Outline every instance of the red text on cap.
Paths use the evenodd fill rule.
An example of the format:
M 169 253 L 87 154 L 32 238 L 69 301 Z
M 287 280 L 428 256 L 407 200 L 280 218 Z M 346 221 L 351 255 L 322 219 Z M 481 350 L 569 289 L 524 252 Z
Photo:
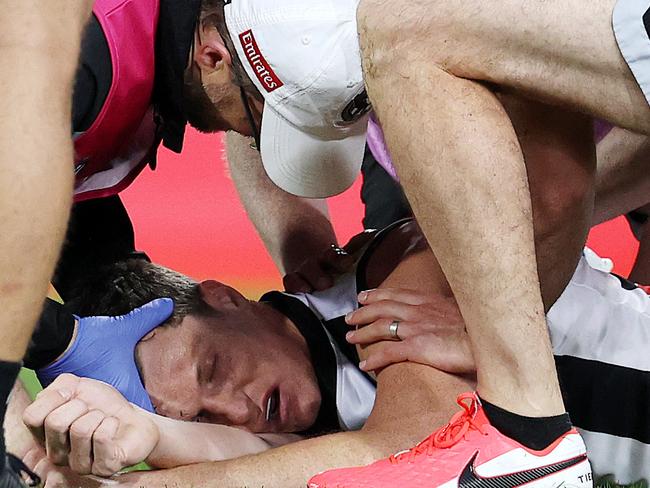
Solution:
M 282 82 L 277 76 L 261 53 L 254 36 L 252 30 L 248 30 L 238 35 L 246 57 L 258 79 L 266 91 L 270 93 L 283 86 Z

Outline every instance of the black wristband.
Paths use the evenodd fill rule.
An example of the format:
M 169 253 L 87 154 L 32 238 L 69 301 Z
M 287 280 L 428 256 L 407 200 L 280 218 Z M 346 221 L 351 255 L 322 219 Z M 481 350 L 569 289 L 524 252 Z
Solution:
M 69 346 L 74 334 L 75 317 L 64 309 L 62 305 L 52 300 L 47 299 L 44 309 L 24 359 L 24 363 L 25 367 L 36 370 L 44 367 L 55 361 Z

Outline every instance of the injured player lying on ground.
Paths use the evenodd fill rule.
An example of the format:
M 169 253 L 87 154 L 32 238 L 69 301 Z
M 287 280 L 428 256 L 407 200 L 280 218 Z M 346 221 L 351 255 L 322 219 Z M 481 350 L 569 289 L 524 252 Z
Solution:
M 119 486 L 303 486 L 310 476 L 325 469 L 366 463 L 397 451 L 426 436 L 433 425 L 440 425 L 454 409 L 453 397 L 473 387 L 473 364 L 460 314 L 436 260 L 414 222 L 406 220 L 378 234 L 365 249 L 354 272 L 341 277 L 334 288 L 309 295 L 267 294 L 258 302 L 250 302 L 233 289 L 213 281 L 198 283 L 145 261 L 131 261 L 117 265 L 124 279 L 162 281 L 180 305 L 171 323 L 153 332 L 140 343 L 137 353 L 144 382 L 159 413 L 180 420 L 196 420 L 201 424 L 164 419 L 133 407 L 106 384 L 65 375 L 52 384 L 24 414 L 34 432 L 46 435 L 48 455 L 59 464 L 67 464 L 80 472 L 107 475 L 142 459 L 159 468 L 206 462 L 192 467 L 118 476 Z M 642 290 L 624 288 L 617 277 L 595 270 L 583 257 L 570 283 L 547 314 L 560 375 L 574 422 L 583 430 L 596 474 L 613 474 L 623 483 L 649 476 L 646 429 L 608 421 L 613 409 L 635 403 L 647 409 L 628 382 L 626 399 L 606 409 L 598 399 L 620 393 L 625 367 L 650 370 L 635 350 L 647 347 L 650 301 Z M 22 446 L 28 462 L 58 486 L 97 486 L 97 480 L 78 478 L 68 469 L 52 467 L 38 448 Z M 278 443 L 296 441 L 299 437 L 277 437 L 263 441 L 248 432 L 292 432 L 311 437 L 262 453 Z M 361 345 L 360 354 L 345 340 L 351 324 L 368 325 L 347 339 Z M 367 361 L 364 369 L 378 370 L 375 396 L 375 380 L 357 367 L 360 358 Z M 359 298 L 364 307 L 350 315 L 358 307 L 357 294 L 364 291 Z M 225 461 L 228 457 L 254 453 L 258 454 Z M 395 320 L 400 321 L 396 333 L 390 329 Z M 238 430 L 210 423 L 237 426 Z M 612 381 L 602 378 L 609 371 Z

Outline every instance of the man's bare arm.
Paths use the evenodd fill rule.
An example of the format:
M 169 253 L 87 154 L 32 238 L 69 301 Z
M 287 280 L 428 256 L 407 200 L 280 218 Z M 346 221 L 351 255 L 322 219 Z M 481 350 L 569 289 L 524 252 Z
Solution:
M 299 440 L 299 436 L 287 434 L 262 436 L 249 433 L 229 426 L 194 422 L 183 422 L 143 412 L 152 419 L 157 426 L 160 436 L 158 443 L 147 459 L 148 465 L 158 468 L 169 468 L 203 462 L 231 459 L 246 455 L 260 453 L 281 445 Z
M 278 268 L 283 273 L 295 271 L 304 261 L 320 254 L 337 240 L 329 219 L 326 201 L 305 199 L 288 194 L 273 184 L 264 171 L 259 153 L 250 147 L 250 139 L 230 131 L 226 137 L 231 175 L 250 218 L 256 228 Z

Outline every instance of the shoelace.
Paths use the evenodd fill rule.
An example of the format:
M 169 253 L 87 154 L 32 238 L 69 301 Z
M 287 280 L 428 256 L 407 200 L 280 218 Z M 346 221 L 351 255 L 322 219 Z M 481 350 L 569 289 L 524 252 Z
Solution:
M 9 466 L 16 474 L 23 475 L 29 478 L 28 486 L 35 487 L 41 484 L 41 480 L 39 476 L 29 469 L 20 459 L 13 455 L 9 453 L 6 454 Z
M 459 395 L 457 402 L 462 409 L 453 416 L 448 424 L 435 432 L 413 448 L 390 457 L 389 459 L 391 463 L 396 464 L 402 461 L 413 462 L 416 457 L 421 454 L 425 454 L 430 457 L 436 449 L 445 449 L 453 446 L 463 439 L 467 439 L 469 432 L 473 430 L 480 432 L 483 436 L 488 434 L 474 419 L 479 406 L 476 397 L 471 393 Z

